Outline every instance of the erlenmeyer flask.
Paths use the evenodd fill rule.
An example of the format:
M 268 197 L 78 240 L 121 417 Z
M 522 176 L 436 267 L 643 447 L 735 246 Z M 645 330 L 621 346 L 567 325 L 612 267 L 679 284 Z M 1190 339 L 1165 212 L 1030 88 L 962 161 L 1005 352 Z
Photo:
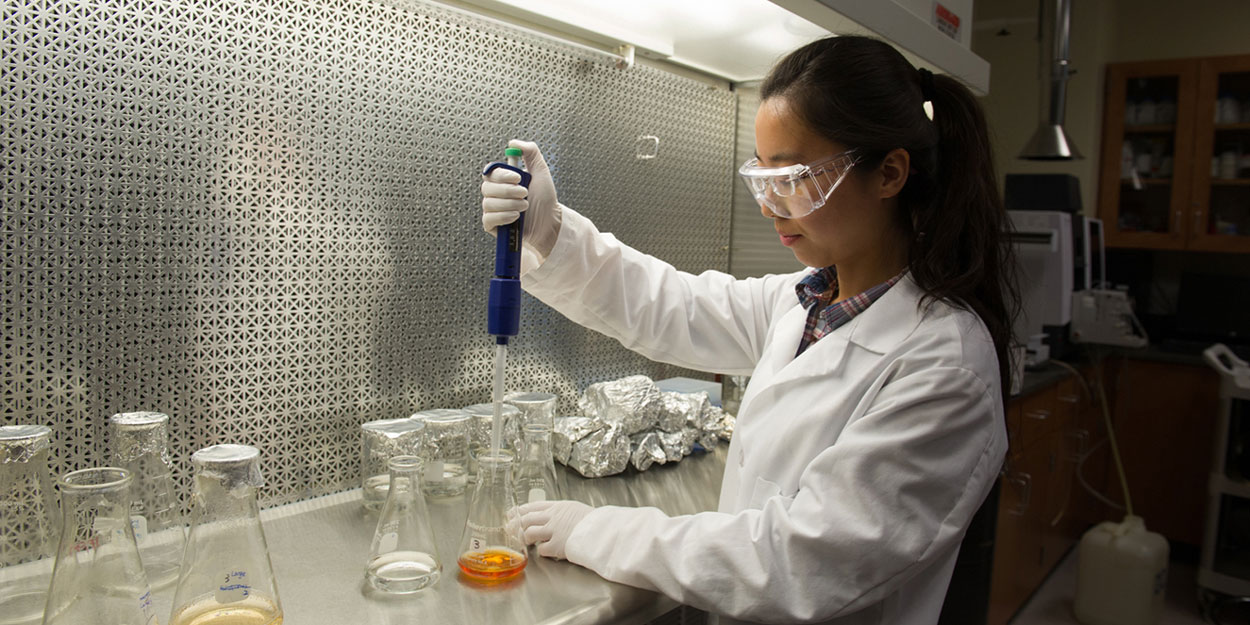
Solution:
M 168 450 L 168 415 L 156 412 L 117 413 L 110 417 L 111 446 L 110 464 L 130 471 L 133 477 L 131 521 L 145 570 L 153 589 L 163 588 L 177 580 L 184 542 L 184 533 L 179 503 L 174 491 L 171 459 Z
M 156 625 L 158 621 L 153 611 L 151 591 L 141 562 L 130 520 L 130 488 L 133 477 L 124 469 L 106 467 L 87 469 L 68 473 L 59 480 L 63 520 L 57 555 L 44 613 L 43 625 L 81 625 L 87 623 L 105 623 L 121 625 Z
M 544 424 L 550 428 L 554 426 L 554 417 L 558 397 L 554 394 L 542 392 L 512 392 L 505 396 L 504 401 L 508 404 L 516 407 L 522 412 L 520 428 L 531 423 Z
M 512 475 L 513 454 L 504 450 L 479 455 L 479 475 L 473 491 L 469 512 L 460 542 L 458 564 L 462 572 L 470 578 L 483 581 L 500 581 L 514 577 L 522 571 L 527 563 L 526 549 L 523 541 L 513 492 Z
M 227 444 L 208 447 L 193 453 L 194 484 L 192 519 L 173 603 L 170 625 L 279 625 L 282 621 L 282 614 L 264 532 L 260 521 L 257 488 L 263 485 L 259 464 L 259 451 L 252 446 Z
M 370 421 L 361 424 L 362 446 L 361 466 L 362 482 L 362 499 L 365 509 L 378 511 L 385 503 L 389 485 L 389 472 L 388 463 L 391 457 L 403 455 L 414 455 L 420 451 L 424 435 L 425 422 L 410 418 L 399 418 Z
M 388 593 L 411 593 L 437 583 L 441 573 L 441 564 L 434 540 L 431 523 L 421 487 L 423 461 L 417 456 L 395 456 L 388 461 L 389 487 L 372 543 L 365 577 L 374 588 Z
M 467 406 L 461 409 L 471 417 L 469 444 L 469 482 L 475 482 L 478 470 L 476 459 L 478 455 L 491 452 L 495 403 L 480 403 Z M 521 415 L 520 409 L 507 404 L 500 404 L 500 413 L 503 420 L 500 443 L 503 449 L 511 451 L 520 457 L 519 448 L 511 433 L 515 431 Z
M 56 537 L 59 521 L 48 461 L 50 453 L 50 428 L 42 425 L 0 425 L 0 624 L 23 623 L 38 623 L 44 610 L 51 573 L 52 558 L 56 551 Z
M 551 427 L 540 423 L 529 423 L 524 428 L 524 458 L 517 474 L 515 491 L 518 504 L 559 498 L 558 479 L 551 449 Z

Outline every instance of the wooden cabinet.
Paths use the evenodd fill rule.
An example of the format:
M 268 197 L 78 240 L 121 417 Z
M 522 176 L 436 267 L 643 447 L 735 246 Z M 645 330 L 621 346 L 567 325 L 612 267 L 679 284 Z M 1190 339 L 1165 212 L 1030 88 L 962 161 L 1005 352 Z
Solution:
M 1074 406 L 1069 400 L 1068 386 L 1055 385 L 1014 400 L 1009 405 L 1007 414 L 1010 449 L 1001 477 L 1000 502 L 988 616 L 990 625 L 1002 625 L 1014 614 L 1071 546 L 1075 538 L 1074 528 L 1069 520 L 1075 481 L 1075 421 Z
M 1112 381 L 1112 418 L 1136 515 L 1143 517 L 1149 530 L 1163 534 L 1168 540 L 1196 546 L 1202 544 L 1207 496 L 1207 484 L 1219 407 L 1219 376 L 1208 366 L 1125 359 L 1108 368 L 1108 376 Z M 1115 471 L 1112 467 L 1107 473 L 1102 491 L 1120 502 L 1122 490 Z
M 1147 527 L 1172 541 L 1201 545 L 1212 439 L 1219 406 L 1218 376 L 1206 366 L 1114 357 L 1107 362 L 1102 379 L 1097 379 L 1091 367 L 1081 371 L 1090 388 L 1072 375 L 1031 394 L 1015 398 L 1008 404 L 1007 421 L 1010 449 L 1002 472 L 987 623 L 991 625 L 1005 625 L 1088 528 L 1102 521 L 1120 521 L 1125 514 L 1091 494 L 1091 488 L 1114 502 L 1122 502 L 1122 489 L 1112 461 L 1098 388 L 1104 386 L 1136 514 L 1145 518 Z
M 1250 252 L 1250 55 L 1112 64 L 1108 65 L 1099 179 L 1099 215 L 1104 221 L 1106 244 L 1111 247 L 1232 252 Z

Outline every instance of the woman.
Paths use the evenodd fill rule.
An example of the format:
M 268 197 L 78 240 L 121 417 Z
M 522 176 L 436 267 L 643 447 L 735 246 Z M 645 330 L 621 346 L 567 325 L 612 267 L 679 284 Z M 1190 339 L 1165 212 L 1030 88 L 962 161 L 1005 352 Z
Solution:
M 514 172 L 497 171 L 483 182 L 483 225 L 488 232 L 526 210 L 526 290 L 571 318 L 653 359 L 692 369 L 750 375 L 729 453 L 717 512 L 670 518 L 654 508 L 590 507 L 577 502 L 545 502 L 521 508 L 526 539 L 544 556 L 568 559 L 614 581 L 651 590 L 722 616 L 721 622 L 936 623 L 965 527 L 995 482 L 1007 447 L 1003 406 L 1014 292 L 984 118 L 973 96 L 956 80 L 915 69 L 891 46 L 867 37 L 836 37 L 811 43 L 782 59 L 763 83 L 755 130 L 757 153 L 739 171 L 785 244 L 810 271 L 742 280 L 714 271 L 692 276 L 624 245 L 557 201 L 550 174 L 535 144 L 517 142 L 534 179 L 527 192 Z

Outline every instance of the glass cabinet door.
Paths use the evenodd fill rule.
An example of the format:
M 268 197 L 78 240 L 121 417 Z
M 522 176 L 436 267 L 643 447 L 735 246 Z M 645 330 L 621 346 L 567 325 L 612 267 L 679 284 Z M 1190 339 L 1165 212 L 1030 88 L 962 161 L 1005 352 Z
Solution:
M 1117 64 L 1108 67 L 1106 112 L 1100 186 L 1100 212 L 1105 224 L 1107 244 L 1112 246 L 1181 249 L 1185 247 L 1190 185 L 1196 76 L 1195 63 L 1183 61 L 1172 61 Z
M 1206 58 L 1200 64 L 1198 89 L 1195 156 L 1189 232 L 1190 249 L 1213 251 L 1250 251 L 1250 56 Z

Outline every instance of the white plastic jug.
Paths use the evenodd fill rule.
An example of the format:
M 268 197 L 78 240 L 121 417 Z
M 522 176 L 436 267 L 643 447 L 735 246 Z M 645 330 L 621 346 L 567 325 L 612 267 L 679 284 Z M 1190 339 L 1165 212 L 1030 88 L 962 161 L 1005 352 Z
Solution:
M 1147 531 L 1142 517 L 1128 516 L 1120 523 L 1104 522 L 1086 532 L 1079 543 L 1075 612 L 1078 620 L 1085 625 L 1154 625 L 1158 623 L 1164 601 L 1170 548 L 1162 535 Z

